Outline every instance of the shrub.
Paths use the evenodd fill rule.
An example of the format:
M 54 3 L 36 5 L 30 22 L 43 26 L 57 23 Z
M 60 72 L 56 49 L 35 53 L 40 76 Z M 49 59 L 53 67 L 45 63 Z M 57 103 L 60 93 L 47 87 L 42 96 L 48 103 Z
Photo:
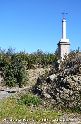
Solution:
M 35 106 L 39 106 L 37 105 L 41 104 L 41 99 L 37 96 L 30 94 L 24 94 L 26 95 L 22 95 L 19 100 L 20 105 L 21 104 L 24 104 L 28 106 L 34 105 Z
M 30 54 L 23 52 L 17 53 L 16 54 L 12 48 L 9 48 L 8 51 L 2 50 L 0 48 L 0 71 L 3 73 L 4 83 L 5 84 L 11 87 L 12 86 L 19 85 L 19 87 L 21 87 L 26 84 L 27 80 L 28 80 L 27 75 L 28 77 L 27 73 L 27 69 L 30 69 L 34 67 L 34 65 L 38 65 L 37 66 L 39 65 L 46 66 L 58 60 L 57 59 L 57 58 L 55 54 L 47 53 L 43 53 L 42 51 L 38 50 L 37 52 Z
M 23 60 L 21 56 L 23 54 L 19 54 L 10 52 L 11 53 L 7 52 L 5 53 L 1 53 L 0 56 L 0 72 L 1 70 L 3 74 L 4 82 L 5 84 L 11 87 L 12 86 L 19 85 L 19 87 L 23 87 L 21 86 L 24 85 L 26 83 L 27 79 L 26 62 L 25 64 L 24 58 Z

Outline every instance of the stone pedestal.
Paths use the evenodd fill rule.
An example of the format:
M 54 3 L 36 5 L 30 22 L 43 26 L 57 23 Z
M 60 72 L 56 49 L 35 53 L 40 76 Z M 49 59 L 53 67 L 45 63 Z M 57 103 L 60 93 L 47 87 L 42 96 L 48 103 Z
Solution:
M 67 41 L 63 41 L 63 40 L 62 38 L 60 42 L 59 40 L 58 47 L 58 54 L 60 59 L 63 60 L 64 56 L 69 54 L 70 50 L 70 46 L 69 39 L 64 39 Z

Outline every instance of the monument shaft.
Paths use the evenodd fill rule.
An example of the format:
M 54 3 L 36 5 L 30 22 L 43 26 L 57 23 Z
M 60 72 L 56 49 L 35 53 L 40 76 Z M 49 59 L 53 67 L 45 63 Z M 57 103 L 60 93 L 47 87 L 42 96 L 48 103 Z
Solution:
M 62 21 L 62 39 L 66 39 L 66 20 L 64 18 Z

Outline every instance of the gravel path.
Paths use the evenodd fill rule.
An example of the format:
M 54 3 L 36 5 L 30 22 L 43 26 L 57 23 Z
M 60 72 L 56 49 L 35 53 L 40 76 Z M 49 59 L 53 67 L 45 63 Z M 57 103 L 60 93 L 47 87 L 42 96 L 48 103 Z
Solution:
M 81 115 L 76 113 L 74 114 L 75 113 L 71 114 L 65 114 L 62 116 L 61 116 L 59 120 L 60 120 L 60 123 L 57 124 L 81 124 Z
M 14 93 L 9 93 L 5 91 L 0 91 L 0 100 L 4 98 L 6 98 L 12 95 Z
M 10 88 L 1 88 L 0 91 L 0 100 L 11 96 L 12 95 L 14 95 L 20 92 L 22 92 L 30 88 L 31 87 L 26 86 L 28 87 L 20 88 L 16 87 Z

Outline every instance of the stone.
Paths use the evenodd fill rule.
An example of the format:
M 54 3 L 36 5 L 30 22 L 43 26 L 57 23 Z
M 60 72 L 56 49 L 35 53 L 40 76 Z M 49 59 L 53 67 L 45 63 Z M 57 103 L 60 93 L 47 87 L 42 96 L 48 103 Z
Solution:
M 56 74 L 53 74 L 48 77 L 52 82 L 57 76 L 56 75 Z
M 79 72 L 81 75 L 81 67 L 79 67 Z
M 43 93 L 44 97 L 48 98 L 48 99 L 52 97 L 48 94 L 46 93 Z

